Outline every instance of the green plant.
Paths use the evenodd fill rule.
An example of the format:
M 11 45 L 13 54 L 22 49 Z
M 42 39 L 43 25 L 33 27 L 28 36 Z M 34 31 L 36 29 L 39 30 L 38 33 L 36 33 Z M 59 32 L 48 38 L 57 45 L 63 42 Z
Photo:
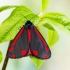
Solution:
M 0 64 L 2 61 L 2 57 L 3 59 L 2 53 L 0 50 Z
M 22 27 L 22 25 L 24 25 L 27 20 L 26 21 L 26 17 L 28 19 L 32 19 L 30 18 L 35 17 L 31 20 L 41 33 L 45 39 L 48 43 L 50 47 L 52 46 L 58 41 L 59 37 L 59 36 L 56 30 L 53 26 L 59 27 L 59 28 L 63 30 L 69 34 L 70 30 L 70 19 L 66 16 L 63 14 L 55 12 L 52 12 L 46 13 L 42 15 L 39 15 L 35 16 L 35 14 L 29 9 L 25 6 L 4 6 L 0 7 L 0 12 L 1 12 L 8 9 L 13 8 L 14 8 L 14 9 L 8 18 L 3 21 L 0 26 L 0 43 L 1 43 L 12 40 L 13 38 L 14 40 L 14 38 L 18 32 L 20 27 Z M 45 60 L 41 60 L 31 56 L 32 57 L 30 57 L 32 61 L 33 61 L 37 68 L 40 68 L 41 65 L 44 61 Z M 50 0 L 42 0 L 42 3 L 41 10 L 40 14 L 43 12 L 44 12 L 44 11 L 48 5 L 49 1 Z M 1 60 L 3 59 L 0 57 L 0 61 Z M 1 53 L 0 55 L 1 57 L 2 55 Z M 25 16 L 20 15 L 22 14 Z M 12 36 L 11 34 L 12 32 Z

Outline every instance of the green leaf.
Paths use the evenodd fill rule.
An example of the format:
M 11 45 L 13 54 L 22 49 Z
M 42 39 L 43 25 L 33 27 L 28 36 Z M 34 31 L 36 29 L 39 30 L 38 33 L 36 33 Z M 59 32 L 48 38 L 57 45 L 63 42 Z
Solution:
M 49 30 L 48 28 L 48 44 L 49 46 L 53 46 L 59 39 L 59 37 L 58 33 L 54 30 Z
M 41 33 L 44 38 L 46 40 L 46 42 L 48 42 L 48 44 L 50 47 L 53 46 L 59 40 L 59 36 L 56 30 L 55 30 L 54 27 L 51 25 L 51 22 L 46 19 L 46 18 L 43 18 L 40 20 L 38 25 L 39 27 L 44 26 L 43 28 L 40 29 Z M 47 37 L 47 34 L 48 34 L 48 37 Z M 47 30 L 45 28 L 47 28 Z M 44 28 L 44 27 L 46 27 Z M 47 39 L 48 38 L 48 39 Z
M 48 44 L 49 46 L 53 46 L 59 39 L 59 36 L 57 32 L 50 24 L 47 23 L 43 25 L 44 27 L 48 28 Z
M 45 61 L 32 56 L 30 56 L 31 59 L 34 63 L 38 69 L 39 69 L 42 64 L 42 63 Z
M 1 7 L 0 8 L 0 12 L 4 11 L 5 10 L 10 9 L 18 6 L 3 6 Z
M 37 15 L 35 18 L 33 18 L 36 15 L 32 13 L 27 7 L 24 6 L 19 6 L 19 7 L 17 7 L 16 9 L 14 9 L 10 16 L 0 25 L 0 43 L 5 42 L 14 39 L 14 37 L 16 36 L 17 33 L 18 33 L 18 31 L 19 31 L 20 27 L 22 27 L 25 23 L 27 21 L 27 19 L 30 19 L 33 18 L 32 21 L 38 22 L 38 21 L 36 21 L 37 19 L 40 20 L 38 19 L 39 18 Z M 25 18 L 25 17 L 27 17 Z M 26 18 L 28 18 L 26 19 Z M 36 18 L 37 17 L 37 18 Z
M 43 25 L 43 26 L 51 30 L 55 30 L 54 29 L 50 24 L 46 23 Z
M 0 63 L 1 63 L 3 58 L 2 53 L 0 50 Z
M 44 11 L 47 7 L 50 0 L 42 0 L 42 11 Z
M 54 25 L 58 27 L 63 30 L 69 34 L 70 34 L 70 18 L 69 18 L 65 15 L 60 13 L 52 12 L 50 13 L 45 14 L 42 18 L 44 19 L 44 18 L 49 21 Z

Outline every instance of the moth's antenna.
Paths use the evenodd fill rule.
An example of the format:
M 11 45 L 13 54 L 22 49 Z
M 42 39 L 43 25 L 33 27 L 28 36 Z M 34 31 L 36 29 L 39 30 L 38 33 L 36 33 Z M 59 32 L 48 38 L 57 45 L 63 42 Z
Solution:
M 28 20 L 20 11 L 18 12 Z
M 20 11 L 18 12 L 28 20 Z M 30 21 L 32 19 L 39 14 L 38 12 L 38 14 L 31 18 Z
M 39 13 L 37 14 L 36 15 L 30 19 L 30 20 L 34 18 L 36 16 L 40 14 Z

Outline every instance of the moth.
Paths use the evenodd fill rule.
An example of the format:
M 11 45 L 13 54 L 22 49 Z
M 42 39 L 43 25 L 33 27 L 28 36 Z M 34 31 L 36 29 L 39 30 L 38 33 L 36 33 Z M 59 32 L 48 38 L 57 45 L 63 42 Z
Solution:
M 16 36 L 10 43 L 8 50 L 8 57 L 14 59 L 23 57 L 28 56 L 34 56 L 40 59 L 47 59 L 51 57 L 51 52 L 47 43 L 41 34 L 31 21 L 28 20 L 25 24 L 25 25 L 22 26 L 22 27 Z

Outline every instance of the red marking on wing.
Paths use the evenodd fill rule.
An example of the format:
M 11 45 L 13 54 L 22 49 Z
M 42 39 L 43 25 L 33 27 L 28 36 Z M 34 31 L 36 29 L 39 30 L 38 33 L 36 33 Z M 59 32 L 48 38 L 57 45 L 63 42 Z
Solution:
M 12 49 L 8 49 L 11 51 L 13 50 L 13 48 L 15 45 L 18 39 L 21 35 L 24 29 L 24 28 L 23 26 L 15 38 L 11 46 Z
M 28 55 L 32 54 L 31 53 L 30 48 L 28 51 Z
M 46 44 L 44 40 L 36 28 L 34 27 L 35 32 L 36 32 L 42 41 L 43 45 L 46 46 Z
M 49 49 L 44 39 L 40 33 L 36 28 L 35 26 L 34 29 L 37 34 L 40 38 L 43 44 L 46 48 L 47 53 L 49 50 Z
M 44 58 L 49 58 L 49 56 L 47 55 L 45 55 Z
M 31 29 L 28 29 L 28 42 L 32 41 L 31 40 Z
M 16 58 L 16 56 L 14 54 L 10 57 L 12 58 Z
M 51 50 L 47 47 L 46 46 L 46 51 L 49 52 Z
M 21 53 L 22 56 L 26 55 L 26 50 L 22 50 Z
M 38 51 L 37 50 L 33 50 L 33 54 L 36 56 L 38 56 Z
M 12 52 L 13 50 L 12 46 L 10 49 L 9 47 L 9 52 Z

